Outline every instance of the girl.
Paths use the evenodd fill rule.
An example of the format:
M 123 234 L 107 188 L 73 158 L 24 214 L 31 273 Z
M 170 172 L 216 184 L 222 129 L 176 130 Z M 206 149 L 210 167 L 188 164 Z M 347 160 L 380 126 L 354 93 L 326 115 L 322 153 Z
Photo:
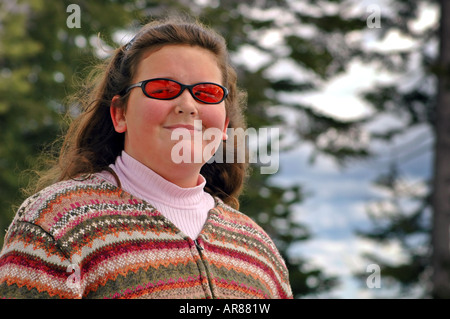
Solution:
M 245 128 L 243 93 L 237 89 L 235 72 L 230 65 L 224 39 L 213 31 L 197 23 L 170 20 L 145 25 L 128 44 L 116 50 L 97 81 L 90 88 L 90 96 L 82 101 L 83 111 L 70 126 L 61 149 L 58 163 L 38 182 L 38 191 L 22 204 L 8 230 L 0 257 L 0 297 L 11 298 L 292 298 L 286 266 L 274 244 L 265 232 L 248 217 L 238 211 L 238 200 L 247 172 L 247 164 L 240 161 L 209 161 L 219 147 L 218 138 L 226 153 L 241 145 L 226 137 L 227 128 Z M 214 143 L 205 135 L 208 130 L 216 133 Z M 176 154 L 192 160 L 174 160 Z

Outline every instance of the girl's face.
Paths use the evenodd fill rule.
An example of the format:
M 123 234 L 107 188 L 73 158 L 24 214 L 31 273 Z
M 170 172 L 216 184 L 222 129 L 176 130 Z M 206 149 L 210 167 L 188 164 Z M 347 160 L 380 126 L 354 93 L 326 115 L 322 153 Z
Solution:
M 221 140 L 225 134 L 228 123 L 224 100 L 219 104 L 203 104 L 192 97 L 188 89 L 175 99 L 169 100 L 157 100 L 146 97 L 140 87 L 131 89 L 126 110 L 122 108 L 111 107 L 111 114 L 116 132 L 125 133 L 125 141 L 124 150 L 131 156 L 153 170 L 166 179 L 182 187 L 191 187 L 197 185 L 199 172 L 201 168 L 214 152 L 211 148 L 211 140 L 203 140 L 202 135 L 205 130 L 212 132 L 219 132 Z M 200 47 L 181 45 L 167 45 L 158 50 L 144 54 L 132 83 L 155 78 L 168 78 L 187 85 L 203 82 L 213 82 L 222 85 L 222 74 L 215 57 L 213 53 Z M 185 160 L 180 163 L 180 156 Z

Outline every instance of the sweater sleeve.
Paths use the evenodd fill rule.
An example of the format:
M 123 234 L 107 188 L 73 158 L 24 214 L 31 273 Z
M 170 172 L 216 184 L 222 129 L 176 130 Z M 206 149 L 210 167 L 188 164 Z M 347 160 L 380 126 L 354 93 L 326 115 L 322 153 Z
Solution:
M 30 207 L 29 202 L 18 211 L 14 220 L 8 229 L 0 256 L 0 298 L 13 299 L 22 299 L 75 298 L 81 298 L 81 294 L 76 276 L 76 266 L 72 265 L 67 257 L 59 247 L 53 236 L 38 225 L 25 219 L 24 207 Z

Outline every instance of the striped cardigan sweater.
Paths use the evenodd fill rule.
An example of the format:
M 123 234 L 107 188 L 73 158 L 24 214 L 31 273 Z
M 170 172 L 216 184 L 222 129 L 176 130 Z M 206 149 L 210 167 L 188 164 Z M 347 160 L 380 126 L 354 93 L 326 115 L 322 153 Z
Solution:
M 189 238 L 147 202 L 133 196 L 97 176 L 93 175 L 85 179 L 65 181 L 54 184 L 27 199 L 21 206 L 7 232 L 0 256 L 0 298 L 188 298 L 193 299 L 208 298 L 292 298 L 287 269 L 283 260 L 269 236 L 248 217 L 216 199 L 216 205 L 210 212 L 202 232 L 196 240 Z

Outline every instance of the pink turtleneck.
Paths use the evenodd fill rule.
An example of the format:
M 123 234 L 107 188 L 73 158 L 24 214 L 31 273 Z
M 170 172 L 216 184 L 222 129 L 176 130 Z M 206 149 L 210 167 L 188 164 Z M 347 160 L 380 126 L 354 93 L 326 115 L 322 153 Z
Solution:
M 215 204 L 213 197 L 203 190 L 207 180 L 200 174 L 197 186 L 190 188 L 182 188 L 168 181 L 143 164 L 132 157 L 123 150 L 121 156 L 118 156 L 114 164 L 109 165 L 118 176 L 120 180 L 122 188 L 127 192 L 146 201 L 153 206 L 189 237 L 196 239 L 201 231 L 208 215 L 209 210 L 213 208 Z M 101 177 L 107 180 L 117 186 L 115 179 L 109 172 L 105 171 L 98 174 Z

